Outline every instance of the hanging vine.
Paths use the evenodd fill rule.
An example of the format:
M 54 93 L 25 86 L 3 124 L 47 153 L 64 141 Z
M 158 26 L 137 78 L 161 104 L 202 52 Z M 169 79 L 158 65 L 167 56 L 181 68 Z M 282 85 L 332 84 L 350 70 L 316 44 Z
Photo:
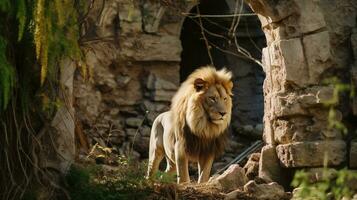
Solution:
M 41 135 L 40 131 L 51 118 L 56 108 L 49 108 L 48 104 L 52 105 L 51 102 L 56 102 L 59 88 L 58 83 L 59 62 L 65 57 L 80 62 L 82 56 L 79 44 L 79 13 L 84 12 L 78 10 L 78 5 L 84 5 L 86 0 L 0 0 L 0 129 L 0 182 L 0 199 L 22 199 L 28 192 L 29 187 L 33 188 L 37 184 L 45 184 L 41 179 L 45 177 L 49 178 L 48 172 L 42 171 L 36 164 L 36 155 L 41 148 L 41 144 L 38 139 Z

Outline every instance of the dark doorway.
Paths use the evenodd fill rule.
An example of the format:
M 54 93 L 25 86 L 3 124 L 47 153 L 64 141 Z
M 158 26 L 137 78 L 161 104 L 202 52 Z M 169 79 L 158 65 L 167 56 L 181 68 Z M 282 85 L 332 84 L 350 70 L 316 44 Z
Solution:
M 229 21 L 225 18 L 209 18 L 201 17 L 201 20 L 197 17 L 199 14 L 204 15 L 220 15 L 229 13 L 229 8 L 225 1 L 209 0 L 205 0 L 190 10 L 191 15 L 185 18 L 183 25 L 180 38 L 182 42 L 182 46 L 183 50 L 181 56 L 180 78 L 181 82 L 185 80 L 189 74 L 193 72 L 198 66 L 202 66 L 212 64 L 217 68 L 221 68 L 227 66 L 228 62 L 223 52 L 217 49 L 219 48 L 224 49 L 227 45 L 227 41 L 224 36 L 226 34 Z M 201 24 L 205 31 L 204 35 L 211 48 L 210 52 L 212 59 L 211 61 L 208 51 L 206 42 L 202 34 Z
M 261 25 L 259 19 L 250 9 L 247 5 L 238 6 L 239 10 L 245 15 L 239 17 L 239 22 L 236 29 L 231 29 L 237 19 L 234 15 L 237 6 L 233 0 L 220 1 L 214 0 L 202 0 L 198 5 L 191 9 L 190 14 L 184 21 L 181 33 L 182 50 L 181 59 L 180 78 L 181 82 L 185 80 L 190 73 L 199 67 L 213 63 L 216 68 L 226 67 L 232 71 L 234 75 L 233 79 L 234 83 L 233 94 L 234 92 L 233 107 L 232 126 L 234 132 L 239 132 L 248 126 L 252 133 L 259 137 L 262 131 L 263 108 L 264 102 L 262 86 L 265 76 L 261 66 L 252 60 L 252 57 L 260 62 L 262 54 L 262 48 L 266 46 L 266 42 L 264 34 L 261 29 Z M 205 37 L 210 47 L 211 59 L 209 55 L 206 42 L 202 34 L 201 23 L 203 28 Z M 238 49 L 239 46 L 251 54 L 251 58 L 249 58 Z M 232 30 L 236 30 L 233 35 Z M 201 22 L 198 16 L 200 14 Z

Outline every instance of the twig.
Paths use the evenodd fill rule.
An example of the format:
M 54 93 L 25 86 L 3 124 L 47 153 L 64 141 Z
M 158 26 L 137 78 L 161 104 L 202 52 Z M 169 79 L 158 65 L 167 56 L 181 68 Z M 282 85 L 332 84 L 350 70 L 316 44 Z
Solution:
M 210 59 L 211 65 L 214 66 L 214 64 L 212 56 L 210 51 L 211 47 L 208 42 L 207 38 L 206 38 L 203 26 L 202 19 L 201 17 L 198 18 L 199 20 L 201 31 L 202 36 L 205 42 L 205 43 L 207 50 L 208 55 Z M 199 15 L 200 13 L 199 6 L 196 6 L 197 12 Z

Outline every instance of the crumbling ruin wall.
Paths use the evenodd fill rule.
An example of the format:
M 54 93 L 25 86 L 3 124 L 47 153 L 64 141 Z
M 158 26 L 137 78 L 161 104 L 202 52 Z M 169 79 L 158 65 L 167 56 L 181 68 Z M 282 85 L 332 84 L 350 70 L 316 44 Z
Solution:
M 169 103 L 179 84 L 179 67 L 181 48 L 179 36 L 182 17 L 168 14 L 178 12 L 173 9 L 180 9 L 181 3 L 175 7 L 167 7 L 153 1 L 141 1 L 116 0 L 102 1 L 93 1 L 93 5 L 89 5 L 89 12 L 82 26 L 82 46 L 85 56 L 86 64 L 90 69 L 89 80 L 84 80 L 78 73 L 75 79 L 75 86 L 74 90 L 77 122 L 92 145 L 97 143 L 103 146 L 120 147 L 118 151 L 123 154 L 129 150 L 131 142 L 135 139 L 134 154 L 138 156 L 147 154 L 151 123 L 159 113 L 168 110 Z
M 304 167 L 317 168 L 323 166 L 325 157 L 329 166 L 349 165 L 356 168 L 357 164 L 355 159 L 357 146 L 356 142 L 350 142 L 340 129 L 329 127 L 329 108 L 323 104 L 334 97 L 334 85 L 325 82 L 332 77 L 338 77 L 342 82 L 357 85 L 357 53 L 356 1 L 352 0 L 326 1 L 296 0 L 267 1 L 261 0 L 245 0 L 259 17 L 267 42 L 267 47 L 263 49 L 263 61 L 266 77 L 264 83 L 264 140 L 266 144 L 262 151 L 260 162 L 260 177 L 279 181 L 282 172 L 281 168 L 297 168 Z M 189 5 L 188 1 L 162 1 L 150 1 L 104 0 L 94 2 L 83 24 L 82 37 L 82 45 L 86 59 L 86 63 L 91 70 L 90 80 L 84 80 L 78 73 L 75 79 L 74 90 L 77 125 L 81 127 L 93 144 L 97 142 L 106 146 L 119 146 L 118 152 L 123 153 L 130 149 L 130 142 L 136 138 L 134 149 L 143 155 L 147 153 L 151 122 L 157 114 L 168 109 L 170 99 L 178 87 L 181 49 L 180 33 L 184 17 L 181 12 L 187 12 L 195 5 Z M 335 108 L 335 120 L 349 124 L 349 131 L 354 133 L 356 126 L 351 119 L 355 119 L 357 112 L 356 96 L 352 100 L 346 95 L 341 98 L 341 106 Z M 139 135 L 135 131 L 141 126 Z
M 283 1 L 272 1 L 250 0 L 248 2 L 254 11 L 258 13 L 267 39 L 267 47 L 263 49 L 263 60 L 266 77 L 264 84 L 265 107 L 264 112 L 264 139 L 267 145 L 263 148 L 260 169 L 260 176 L 268 179 L 277 180 L 281 177 L 281 167 L 290 168 L 310 167 L 311 168 L 322 167 L 325 161 L 328 166 L 337 166 L 349 164 L 353 165 L 352 151 L 348 150 L 349 141 L 344 140 L 345 136 L 340 129 L 329 127 L 329 108 L 323 104 L 334 97 L 334 85 L 325 83 L 328 78 L 335 77 L 348 84 L 351 78 L 350 71 L 356 67 L 356 14 L 357 2 L 352 0 L 330 1 L 291 0 Z M 351 108 L 356 106 L 355 102 L 352 107 L 347 96 L 340 100 L 342 106 L 336 107 L 336 121 L 348 122 L 347 118 L 354 114 Z M 356 124 L 350 127 L 350 131 L 355 131 Z M 346 154 L 351 151 L 351 156 Z
M 82 25 L 82 34 L 81 41 L 86 63 L 89 68 L 89 80 L 84 80 L 78 71 L 75 80 L 74 89 L 77 125 L 78 129 L 86 135 L 91 145 L 97 143 L 102 146 L 119 147 L 118 151 L 123 154 L 129 150 L 134 139 L 134 154 L 143 158 L 147 156 L 150 128 L 153 121 L 158 114 L 168 110 L 170 101 L 180 82 L 180 69 L 182 54 L 182 45 L 181 36 L 186 15 L 198 3 L 185 1 L 167 4 L 157 1 L 150 1 L 104 0 L 102 1 L 93 1 Z M 259 137 L 262 131 L 263 98 L 261 86 L 264 75 L 260 66 L 249 60 L 227 54 L 221 53 L 227 60 L 227 67 L 235 74 L 234 83 L 239 86 L 234 87 L 234 106 L 232 123 L 234 130 L 241 129 L 245 125 L 252 125 L 247 128 Z M 249 20 L 255 23 L 252 27 L 241 26 L 238 36 L 249 45 L 250 40 L 260 41 L 264 45 L 265 38 L 261 30 L 256 30 L 260 25 L 255 16 Z M 248 46 L 253 55 L 260 59 L 262 53 L 254 47 Z M 197 43 L 202 42 L 200 28 L 195 34 L 199 35 Z M 229 157 L 235 157 L 235 152 L 228 148 L 228 152 L 234 153 Z M 234 7 L 231 7 L 227 14 L 234 12 Z M 252 33 L 246 33 L 248 28 Z M 237 146 L 235 140 L 232 146 Z M 237 53 L 233 48 L 231 51 Z

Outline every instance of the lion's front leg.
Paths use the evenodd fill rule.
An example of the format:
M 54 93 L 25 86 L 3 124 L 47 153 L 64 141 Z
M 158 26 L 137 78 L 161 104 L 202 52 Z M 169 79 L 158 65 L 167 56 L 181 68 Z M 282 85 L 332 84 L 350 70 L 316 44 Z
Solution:
M 213 163 L 214 157 L 213 155 L 206 155 L 208 156 L 200 157 L 198 163 L 198 168 L 199 176 L 198 183 L 203 183 L 208 181 L 210 176 L 211 168 Z
M 188 167 L 188 159 L 186 155 L 185 149 L 182 143 L 178 141 L 175 144 L 175 158 L 177 174 L 177 182 L 180 183 L 190 182 Z

